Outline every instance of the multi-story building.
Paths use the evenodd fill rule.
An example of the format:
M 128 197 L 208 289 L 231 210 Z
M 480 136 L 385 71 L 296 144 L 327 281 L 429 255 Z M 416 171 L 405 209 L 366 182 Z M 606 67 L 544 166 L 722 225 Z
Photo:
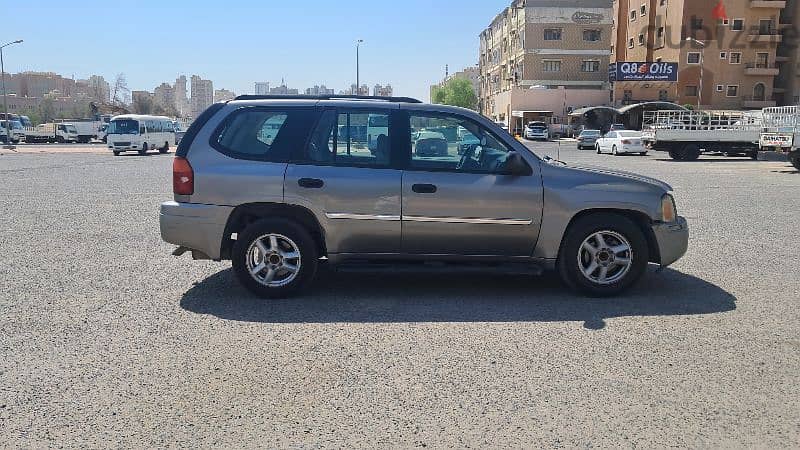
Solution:
M 724 2 L 677 0 L 615 0 L 612 51 L 612 62 L 655 62 L 678 63 L 678 82 L 621 81 L 613 83 L 614 101 L 616 105 L 661 100 L 713 109 L 752 109 L 775 105 L 775 80 L 779 72 L 776 50 L 783 38 L 780 32 L 780 18 L 786 2 L 770 0 L 728 0 Z
M 268 82 L 255 82 L 254 85 L 254 94 L 257 95 L 269 95 L 270 91 L 270 83 Z
M 393 88 L 389 83 L 385 86 L 379 85 L 381 84 L 376 84 L 373 89 L 373 96 L 392 97 L 393 95 Z
M 175 92 L 175 105 L 177 112 L 180 117 L 185 117 L 191 113 L 191 104 L 190 104 L 187 92 L 187 80 L 185 76 L 182 75 L 177 78 L 174 86 Z
M 800 105 L 800 47 L 797 42 L 800 37 L 798 30 L 800 23 L 800 0 L 788 0 L 780 18 L 779 27 L 784 30 L 782 40 L 777 49 L 776 60 L 779 68 L 779 72 L 773 92 L 777 104 L 781 106 L 790 105 Z
M 196 75 L 192 75 L 191 80 L 191 106 L 192 116 L 196 118 L 206 109 L 214 103 L 214 92 L 212 80 L 204 80 L 200 77 Z
M 37 97 L 41 98 L 49 94 L 55 94 L 61 96 L 71 96 L 75 88 L 75 80 L 62 77 L 61 75 L 51 72 L 32 72 L 28 71 L 11 75 L 6 81 L 8 92 L 16 94 L 22 97 Z
M 237 95 L 233 92 L 229 90 L 225 89 L 219 89 L 214 91 L 214 101 L 215 103 L 219 102 L 223 102 L 233 100 Z
M 298 95 L 300 90 L 292 88 L 288 88 L 283 79 L 280 86 L 274 87 L 269 89 L 269 95 Z
M 168 83 L 163 83 L 154 89 L 153 100 L 154 105 L 167 113 L 177 112 L 176 93 L 176 88 Z
M 332 89 L 328 89 L 325 85 L 318 86 L 320 85 L 315 85 L 314 87 L 305 89 L 305 95 L 332 95 L 336 92 Z
M 515 0 L 501 12 L 480 35 L 479 66 L 480 77 L 479 92 L 479 110 L 485 115 L 510 126 L 511 130 L 520 129 L 527 120 L 548 120 L 555 124 L 565 120 L 572 109 L 588 105 L 601 105 L 609 102 L 609 86 L 607 68 L 609 64 L 612 17 L 611 0 Z

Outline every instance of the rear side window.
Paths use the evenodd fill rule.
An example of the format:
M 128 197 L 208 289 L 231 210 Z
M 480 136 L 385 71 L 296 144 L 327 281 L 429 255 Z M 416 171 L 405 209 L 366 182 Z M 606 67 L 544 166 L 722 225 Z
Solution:
M 220 152 L 236 159 L 241 159 L 274 162 L 284 162 L 288 161 L 292 149 L 304 146 L 307 139 L 308 130 L 314 118 L 314 111 L 299 109 L 278 109 L 244 108 L 231 114 L 217 131 L 212 139 L 212 145 Z
M 311 137 L 304 160 L 311 163 L 340 166 L 385 168 L 391 166 L 391 154 L 390 115 L 388 111 L 363 112 L 359 111 L 339 111 L 328 110 L 323 113 Z

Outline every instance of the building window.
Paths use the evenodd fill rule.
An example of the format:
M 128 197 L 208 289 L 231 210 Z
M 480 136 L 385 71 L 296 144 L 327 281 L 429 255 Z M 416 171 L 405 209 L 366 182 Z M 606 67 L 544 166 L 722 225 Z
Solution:
M 600 68 L 600 62 L 595 60 L 589 60 L 587 61 L 583 61 L 582 64 L 581 68 L 582 72 L 599 72 Z
M 716 87 L 716 91 L 719 92 L 724 92 L 724 85 L 717 85 Z
M 544 41 L 558 41 L 562 40 L 562 29 L 557 28 L 544 29 Z
M 646 5 L 641 5 L 640 10 L 640 14 L 643 18 L 644 17 L 647 15 L 647 9 Z
M 692 30 L 702 30 L 703 28 L 703 18 L 693 17 L 691 19 L 690 25 Z
M 731 30 L 736 31 L 743 31 L 745 23 L 744 19 L 738 18 L 740 19 L 733 19 L 731 22 Z
M 666 6 L 667 2 L 667 0 L 660 0 L 660 6 Z
M 543 63 L 543 72 L 560 72 L 561 70 L 561 61 L 559 60 L 544 60 Z
M 738 97 L 738 92 L 739 86 L 737 85 L 728 85 L 727 88 L 726 96 L 729 97 Z
M 633 38 L 630 38 L 628 44 L 628 48 L 633 49 L 635 45 L 635 42 Z
M 614 54 L 615 52 L 615 46 L 613 45 L 611 45 L 610 50 L 611 54 Z
M 727 52 L 720 52 L 720 59 L 727 59 Z
M 688 85 L 685 88 L 685 96 L 688 97 L 697 97 L 698 93 L 698 86 Z
M 690 64 L 699 64 L 700 62 L 701 57 L 701 53 L 699 52 L 689 52 L 687 55 L 687 63 Z
M 601 30 L 597 29 L 588 29 L 583 31 L 583 40 L 589 42 L 597 42 L 601 41 Z
M 637 13 L 636 10 L 631 10 L 630 13 L 630 21 L 636 21 L 637 17 Z
M 741 64 L 741 60 L 742 54 L 741 52 L 731 52 L 730 55 L 730 64 Z
M 643 34 L 639 34 L 638 38 L 638 42 L 639 46 L 644 46 L 645 44 L 645 35 Z

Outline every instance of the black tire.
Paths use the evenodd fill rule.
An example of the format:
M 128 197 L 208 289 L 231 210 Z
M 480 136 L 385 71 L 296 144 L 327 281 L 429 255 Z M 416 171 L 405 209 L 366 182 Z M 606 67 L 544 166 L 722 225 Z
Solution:
M 159 151 L 161 154 L 165 154 L 169 152 L 169 143 L 167 142 L 166 141 L 163 147 L 159 149 Z
M 669 155 L 673 160 L 677 160 L 680 161 L 684 160 L 684 154 L 683 149 L 671 149 L 673 150 L 669 150 Z
M 595 149 L 597 154 L 601 154 L 602 153 L 599 145 L 598 143 L 595 147 Z
M 700 149 L 698 145 L 694 144 L 689 144 L 684 147 L 684 161 L 694 161 L 698 159 L 700 155 Z
M 618 149 L 616 145 L 615 144 L 612 148 L 612 155 L 615 156 L 619 156 Z
M 65 139 L 63 137 L 59 136 L 57 137 L 56 138 L 56 142 L 59 143 L 65 143 Z
M 791 164 L 798 170 L 800 170 L 800 152 L 791 153 L 789 159 Z
M 113 151 L 114 156 L 119 156 L 121 152 L 119 151 Z
M 263 298 L 286 298 L 296 295 L 309 286 L 313 280 L 317 270 L 319 257 L 316 243 L 308 231 L 303 227 L 291 221 L 279 219 L 264 219 L 251 224 L 239 235 L 233 247 L 232 260 L 233 269 L 240 282 L 252 293 Z M 300 261 L 298 273 L 292 281 L 284 286 L 270 287 L 256 280 L 250 273 L 247 262 L 248 252 L 258 239 L 268 234 L 276 234 L 284 236 L 295 243 L 300 253 Z
M 611 213 L 597 213 L 582 217 L 573 223 L 566 232 L 559 253 L 557 268 L 560 276 L 564 283 L 572 289 L 590 296 L 597 297 L 611 296 L 616 295 L 632 287 L 641 279 L 648 265 L 649 255 L 647 242 L 644 234 L 637 224 L 623 216 Z M 585 240 L 595 234 L 604 231 L 616 233 L 628 240 L 632 251 L 630 266 L 625 273 L 621 273 L 620 278 L 608 284 L 594 282 L 585 276 L 579 264 L 580 250 Z
M 647 156 L 647 152 L 640 152 L 639 155 L 642 156 Z
M 138 153 L 141 155 L 146 155 L 148 150 L 149 150 L 148 145 L 147 143 L 144 143 L 141 150 L 140 149 Z
M 748 156 L 753 160 L 758 160 L 759 152 L 757 151 L 753 151 L 748 154 Z

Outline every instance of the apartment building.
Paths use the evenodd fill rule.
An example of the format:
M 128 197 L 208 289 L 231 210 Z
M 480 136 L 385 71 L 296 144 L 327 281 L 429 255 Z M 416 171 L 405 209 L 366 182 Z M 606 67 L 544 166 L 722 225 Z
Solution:
M 200 77 L 196 75 L 191 75 L 191 106 L 192 116 L 196 118 L 206 109 L 213 104 L 214 96 L 213 82 L 210 80 L 204 80 Z
M 219 89 L 214 91 L 214 103 L 220 102 L 224 102 L 235 99 L 237 95 L 232 91 L 225 89 Z
M 376 84 L 373 89 L 373 96 L 393 97 L 393 87 L 389 84 L 383 86 L 380 84 Z
M 480 86 L 481 80 L 479 67 L 476 66 L 464 68 L 463 70 L 450 74 L 448 73 L 442 81 L 436 84 L 430 86 L 430 96 L 431 102 L 435 90 L 445 85 L 450 79 L 466 79 L 472 84 L 476 97 L 480 91 Z
M 519 129 L 524 122 L 531 120 L 549 120 L 553 123 L 565 120 L 570 111 L 584 106 L 609 104 L 610 98 L 608 75 L 612 19 L 612 0 L 514 0 L 511 5 L 498 14 L 480 35 L 479 56 L 479 111 L 485 115 L 509 125 L 512 130 Z
M 787 2 L 771 0 L 727 0 L 723 1 L 655 0 L 615 0 L 613 6 L 614 21 L 612 29 L 613 36 L 611 58 L 614 63 L 639 62 L 677 63 L 677 81 L 616 81 L 613 86 L 614 102 L 616 106 L 647 101 L 666 101 L 714 109 L 757 109 L 775 105 L 776 78 L 779 74 L 779 61 L 775 52 L 782 40 L 780 17 Z
M 187 78 L 182 75 L 177 78 L 174 86 L 175 92 L 175 104 L 179 117 L 185 117 L 191 113 L 191 105 L 187 93 Z
M 270 91 L 270 83 L 268 82 L 255 82 L 254 85 L 254 94 L 257 95 L 269 95 Z
M 311 88 L 307 88 L 305 91 L 305 95 L 317 95 L 315 96 L 324 95 L 332 95 L 335 93 L 334 89 L 330 89 L 324 85 L 316 85 Z
M 168 112 L 175 110 L 177 111 L 176 96 L 176 89 L 168 83 L 163 83 L 154 89 L 153 98 L 154 105 Z

